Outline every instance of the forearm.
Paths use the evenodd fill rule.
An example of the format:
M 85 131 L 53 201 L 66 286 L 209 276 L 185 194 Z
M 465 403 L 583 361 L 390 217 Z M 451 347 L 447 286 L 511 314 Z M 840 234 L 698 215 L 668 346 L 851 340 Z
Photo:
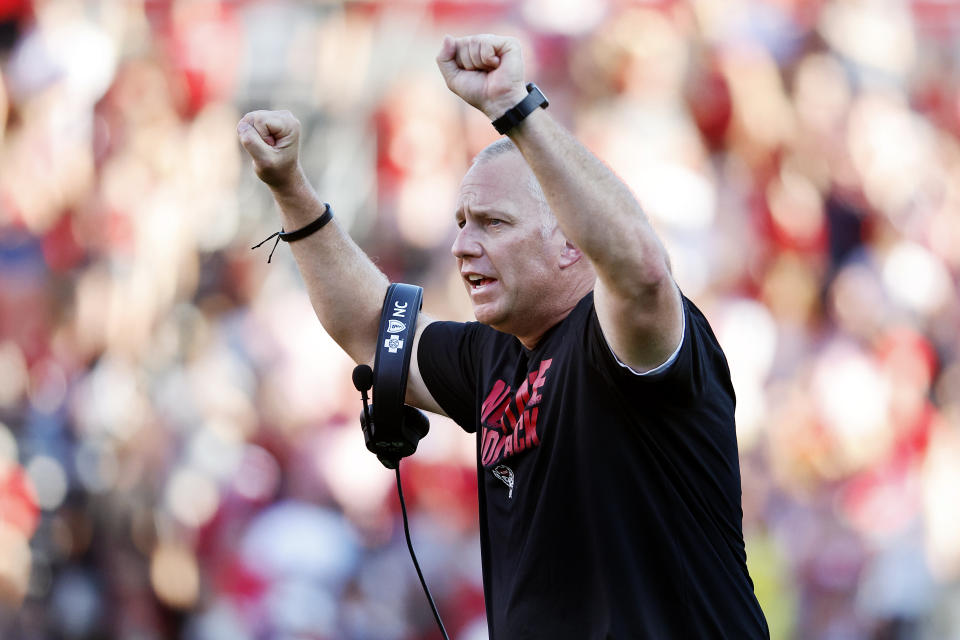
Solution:
M 538 109 L 508 133 L 534 172 L 565 235 L 589 257 L 600 277 L 611 289 L 629 295 L 662 282 L 669 276 L 665 252 L 636 199 L 629 189 L 612 171 L 544 110 Z
M 373 359 L 381 307 L 389 283 L 386 277 L 338 224 L 335 219 L 318 231 L 289 245 L 305 283 L 312 305 L 320 322 L 331 337 L 358 363 L 371 363 Z M 302 172 L 298 170 L 295 178 L 281 188 L 272 189 L 273 196 L 281 211 L 283 228 L 289 231 L 301 228 L 323 214 L 324 206 Z

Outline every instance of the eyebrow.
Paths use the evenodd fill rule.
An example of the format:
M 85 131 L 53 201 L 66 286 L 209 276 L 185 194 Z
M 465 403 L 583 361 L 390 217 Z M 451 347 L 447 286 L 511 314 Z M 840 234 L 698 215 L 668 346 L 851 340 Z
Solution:
M 499 209 L 472 209 L 469 216 L 483 220 L 498 219 L 511 223 L 516 223 L 516 216 Z M 463 209 L 456 209 L 454 219 L 458 222 L 466 218 Z

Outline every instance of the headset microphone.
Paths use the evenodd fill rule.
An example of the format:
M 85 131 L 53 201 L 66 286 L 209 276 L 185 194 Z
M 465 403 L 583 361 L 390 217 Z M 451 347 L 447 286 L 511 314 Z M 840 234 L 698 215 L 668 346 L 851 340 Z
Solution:
M 367 393 L 373 386 L 373 371 L 367 364 L 361 364 L 354 368 L 352 375 L 352 380 L 356 389 L 361 392 L 364 408 L 360 423 L 370 422 L 370 412 Z

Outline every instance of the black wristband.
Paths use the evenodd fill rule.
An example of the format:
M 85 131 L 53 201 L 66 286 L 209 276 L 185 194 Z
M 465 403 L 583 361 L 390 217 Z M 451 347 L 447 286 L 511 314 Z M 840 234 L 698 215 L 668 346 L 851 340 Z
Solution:
M 327 224 L 333 217 L 332 209 L 329 203 L 324 203 L 325 207 L 325 211 L 322 215 L 312 222 L 299 229 L 289 232 L 284 232 L 282 228 L 279 234 L 279 238 L 284 241 L 289 243 L 306 237 L 317 231 Z
M 522 121 L 531 113 L 540 107 L 547 108 L 549 104 L 548 100 L 537 86 L 533 83 L 529 83 L 525 86 L 529 94 L 516 105 L 506 111 L 503 115 L 492 122 L 495 129 L 501 134 L 505 134 Z
M 325 209 L 324 213 L 316 219 L 299 229 L 289 232 L 284 232 L 283 227 L 279 232 L 275 232 L 250 249 L 256 249 L 272 238 L 276 237 L 277 239 L 270 252 L 267 262 L 270 263 L 274 252 L 280 240 L 287 242 L 291 242 L 302 239 L 312 234 L 322 228 L 333 219 L 333 214 L 332 209 L 329 203 L 324 203 Z

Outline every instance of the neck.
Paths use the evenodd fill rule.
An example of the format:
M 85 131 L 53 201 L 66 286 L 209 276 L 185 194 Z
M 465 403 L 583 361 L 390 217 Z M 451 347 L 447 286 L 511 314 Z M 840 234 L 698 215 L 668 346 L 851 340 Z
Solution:
M 531 350 L 535 348 L 550 329 L 563 320 L 570 314 L 582 298 L 593 289 L 595 281 L 594 277 L 586 278 L 575 287 L 568 288 L 566 292 L 560 296 L 552 313 L 536 323 L 535 328 L 529 331 L 512 332 L 526 349 Z

